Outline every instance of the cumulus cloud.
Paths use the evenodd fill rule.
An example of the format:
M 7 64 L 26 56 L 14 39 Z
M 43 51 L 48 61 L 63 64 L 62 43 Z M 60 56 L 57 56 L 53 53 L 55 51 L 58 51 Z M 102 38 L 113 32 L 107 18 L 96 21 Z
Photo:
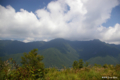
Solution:
M 33 38 L 28 38 L 30 37 L 26 38 L 24 38 L 26 39 L 22 41 L 26 43 L 29 42 L 36 40 Z
M 103 32 L 101 33 L 102 39 L 103 41 L 114 44 L 120 44 L 120 24 L 117 23 L 117 25 L 116 23 L 114 27 L 109 26 L 111 27 L 107 28 L 104 28 Z
M 35 13 L 31 12 L 27 12 L 29 11 L 22 9 L 21 8 L 19 12 L 16 12 L 14 8 L 10 6 L 4 7 L 0 5 L 0 38 L 8 38 L 15 39 L 13 38 L 23 39 L 23 42 L 28 42 L 36 40 L 42 40 L 47 41 L 51 39 L 58 38 L 62 38 L 72 40 L 84 40 L 99 39 L 106 42 L 111 43 L 120 44 L 120 24 L 116 23 L 115 26 L 106 27 L 101 25 L 104 23 L 110 18 L 112 9 L 119 4 L 118 0 L 59 0 L 55 1 L 51 1 L 47 6 L 42 9 L 38 9 Z

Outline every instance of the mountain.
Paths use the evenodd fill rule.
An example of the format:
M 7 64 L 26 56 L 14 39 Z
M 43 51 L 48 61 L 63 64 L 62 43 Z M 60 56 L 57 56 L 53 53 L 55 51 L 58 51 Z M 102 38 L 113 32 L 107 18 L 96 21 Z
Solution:
M 38 48 L 42 46 L 42 44 L 43 46 L 45 42 L 41 41 L 39 41 L 27 43 L 22 42 L 18 41 L 4 40 L 0 40 L 0 56 L 3 56 L 13 54 L 19 53 L 28 52 L 35 48 Z
M 4 40 L 0 40 L 0 56 L 1 56 L 3 60 L 5 60 L 12 57 L 14 59 L 19 63 L 20 63 L 20 57 L 24 55 L 22 53 L 31 51 L 33 49 L 38 48 L 38 54 L 43 55 L 44 57 L 43 63 L 44 62 L 46 67 L 50 67 L 54 66 L 58 67 L 62 67 L 62 65 L 69 67 L 71 67 L 74 60 L 77 60 L 82 59 L 89 62 L 93 65 L 94 63 L 101 64 L 103 64 L 102 65 L 106 63 L 111 64 L 116 64 L 120 63 L 120 45 L 118 45 L 108 44 L 99 40 L 95 39 L 96 40 L 84 41 L 71 41 L 59 38 L 57 39 L 55 39 L 48 42 L 41 41 L 37 41 L 33 42 L 25 43 L 18 41 Z

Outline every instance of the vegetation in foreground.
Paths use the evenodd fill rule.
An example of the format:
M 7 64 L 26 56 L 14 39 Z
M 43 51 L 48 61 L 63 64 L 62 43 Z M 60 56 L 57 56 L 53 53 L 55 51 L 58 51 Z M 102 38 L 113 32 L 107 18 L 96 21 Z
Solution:
M 27 54 L 28 53 L 24 53 L 24 55 L 25 56 L 21 57 L 22 61 L 21 60 L 22 66 L 17 65 L 15 61 L 11 58 L 9 60 L 5 61 L 4 62 L 0 60 L 0 79 L 3 80 L 120 80 L 120 64 L 116 65 L 117 66 L 109 65 L 106 64 L 102 66 L 101 65 L 95 64 L 94 66 L 90 66 L 88 62 L 84 63 L 82 59 L 81 59 L 78 61 L 74 61 L 72 66 L 74 67 L 72 68 L 68 68 L 64 67 L 63 69 L 51 68 L 44 68 L 44 63 L 42 63 L 43 57 L 43 56 L 37 54 L 37 49 L 35 49 L 33 50 Z

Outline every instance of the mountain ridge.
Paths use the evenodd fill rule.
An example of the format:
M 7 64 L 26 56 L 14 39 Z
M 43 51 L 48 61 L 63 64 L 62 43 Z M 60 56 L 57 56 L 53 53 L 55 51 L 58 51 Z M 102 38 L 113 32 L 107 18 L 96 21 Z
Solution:
M 20 57 L 18 55 L 22 56 L 21 53 L 28 52 L 32 50 L 33 49 L 38 48 L 38 54 L 45 56 L 45 60 L 43 60 L 46 66 L 52 66 L 51 62 L 53 65 L 57 65 L 57 67 L 63 64 L 67 66 L 70 66 L 74 60 L 83 59 L 85 61 L 93 61 L 92 65 L 95 61 L 97 63 L 104 64 L 103 60 L 105 60 L 106 63 L 117 64 L 119 61 L 120 63 L 120 50 L 119 45 L 108 44 L 97 39 L 88 41 L 71 41 L 60 38 L 58 38 L 47 42 L 43 41 L 37 41 L 26 43 L 18 41 L 3 40 L 1 41 L 0 39 L 0 56 L 4 58 L 1 59 L 5 60 L 6 59 L 5 57 L 9 58 L 11 54 L 16 60 L 16 58 L 15 56 L 19 57 L 18 59 L 20 59 Z M 48 64 L 48 60 L 50 60 L 50 59 L 54 61 L 56 60 L 56 62 L 52 62 L 51 60 Z M 66 62 L 60 62 L 64 60 Z M 51 56 L 49 55 L 50 53 L 51 55 Z M 17 60 L 19 61 L 21 60 Z

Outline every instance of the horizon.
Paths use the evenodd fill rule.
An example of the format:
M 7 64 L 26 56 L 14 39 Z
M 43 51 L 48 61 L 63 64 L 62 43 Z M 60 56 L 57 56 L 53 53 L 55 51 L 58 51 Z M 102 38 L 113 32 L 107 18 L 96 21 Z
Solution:
M 56 39 L 52 39 L 48 41 L 42 40 L 40 41 L 36 41 L 26 42 L 18 40 L 14 40 L 6 39 L 4 40 L 13 41 L 17 41 L 25 43 L 26 43 L 39 42 L 43 41 L 44 42 L 51 42 L 49 41 L 60 39 L 69 41 L 73 42 L 71 41 L 77 41 L 79 40 L 71 40 L 60 38 L 54 38 Z M 108 43 L 100 40 L 98 39 L 94 39 L 92 40 L 88 40 L 84 41 L 86 40 L 83 41 L 78 41 L 80 42 L 94 41 L 96 40 L 102 42 L 106 43 L 107 44 L 111 44 L 113 43 Z M 113 44 L 116 45 L 120 45 L 120 44 Z M 4 41 L 3 39 L 2 41 Z M 0 38 L 0 40 L 1 40 L 1 39 Z

